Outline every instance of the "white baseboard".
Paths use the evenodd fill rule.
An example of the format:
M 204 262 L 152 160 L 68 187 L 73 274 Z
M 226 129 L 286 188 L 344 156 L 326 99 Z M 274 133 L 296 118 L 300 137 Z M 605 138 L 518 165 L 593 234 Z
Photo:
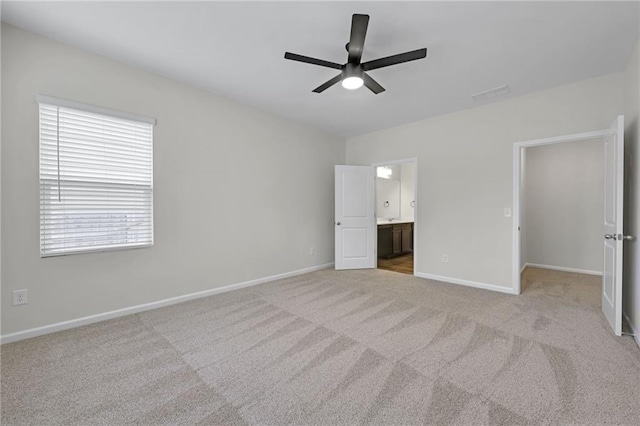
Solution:
M 525 263 L 524 266 L 523 265 L 520 271 L 520 273 L 521 275 L 524 271 L 529 265 L 528 263 Z
M 418 277 L 438 281 L 466 286 L 471 287 L 489 290 L 499 292 L 511 294 L 517 294 L 514 289 L 497 285 L 479 282 L 455 278 L 450 277 L 442 276 L 419 272 L 415 272 L 414 275 Z
M 582 269 L 562 267 L 556 266 L 539 264 L 531 263 L 526 263 L 521 272 L 527 267 L 532 267 L 546 269 L 559 271 L 566 272 L 570 272 L 582 274 L 602 276 L 603 275 L 602 271 L 586 270 Z
M 234 290 L 291 277 L 332 267 L 334 263 L 325 264 L 289 272 L 238 283 L 203 291 L 170 298 L 158 301 L 125 308 L 52 324 L 16 332 L 0 336 L 0 344 L 10 343 L 38 336 L 78 327 L 115 318 L 188 301 Z
M 640 349 L 640 336 L 638 328 L 634 328 L 634 325 L 626 313 L 623 312 L 623 315 L 627 322 L 631 330 L 631 332 L 635 335 L 631 337 L 633 337 L 636 343 L 639 347 Z

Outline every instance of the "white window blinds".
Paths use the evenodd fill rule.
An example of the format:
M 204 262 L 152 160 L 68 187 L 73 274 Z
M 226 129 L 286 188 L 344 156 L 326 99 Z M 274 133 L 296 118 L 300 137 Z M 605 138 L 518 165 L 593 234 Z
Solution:
M 121 118 L 122 114 L 107 115 L 90 111 L 63 106 L 39 99 L 40 113 L 40 243 L 42 257 L 92 251 L 149 246 L 153 244 L 153 170 L 152 165 L 153 123 Z

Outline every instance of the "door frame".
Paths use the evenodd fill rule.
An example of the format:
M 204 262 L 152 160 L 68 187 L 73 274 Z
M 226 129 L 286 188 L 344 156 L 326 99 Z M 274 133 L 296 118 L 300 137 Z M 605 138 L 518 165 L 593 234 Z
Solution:
M 416 276 L 417 269 L 416 267 L 418 254 L 417 241 L 418 229 L 417 220 L 419 208 L 418 195 L 418 157 L 410 157 L 408 158 L 373 163 L 371 164 L 374 168 L 374 179 L 377 179 L 377 167 L 381 166 L 408 163 L 413 163 L 414 167 L 414 199 L 415 203 L 414 210 L 413 235 L 413 276 Z M 378 266 L 377 245 L 378 238 L 377 231 L 377 217 L 374 211 L 375 228 L 375 232 L 374 232 L 376 244 L 376 248 L 375 252 L 376 256 L 376 270 Z M 374 199 L 377 206 L 376 194 L 377 196 L 377 187 L 374 186 Z
M 609 134 L 610 129 L 566 135 L 519 142 L 514 143 L 513 150 L 513 242 L 512 252 L 513 254 L 512 273 L 512 281 L 515 294 L 521 294 L 521 235 L 520 231 L 521 227 L 521 166 L 522 152 L 524 148 L 539 146 L 571 142 L 583 141 L 601 138 Z

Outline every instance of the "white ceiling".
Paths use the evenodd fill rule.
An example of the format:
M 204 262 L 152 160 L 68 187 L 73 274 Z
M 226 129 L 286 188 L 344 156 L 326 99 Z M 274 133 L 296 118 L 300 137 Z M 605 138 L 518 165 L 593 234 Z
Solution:
M 518 2 L 330 2 L 12 2 L 2 1 L 2 21 L 46 36 L 204 89 L 334 134 L 348 137 L 478 105 L 471 100 L 473 94 L 508 83 L 513 96 L 623 70 L 638 37 L 639 4 L 635 2 Z M 352 13 L 365 13 L 371 16 L 364 50 L 363 61 L 424 47 L 428 48 L 427 59 L 369 72 L 388 91 L 375 96 L 365 88 L 348 92 L 338 84 L 321 94 L 311 93 L 312 89 L 336 75 L 338 71 L 282 59 L 286 50 L 341 63 L 346 62 L 345 44 L 348 40 Z

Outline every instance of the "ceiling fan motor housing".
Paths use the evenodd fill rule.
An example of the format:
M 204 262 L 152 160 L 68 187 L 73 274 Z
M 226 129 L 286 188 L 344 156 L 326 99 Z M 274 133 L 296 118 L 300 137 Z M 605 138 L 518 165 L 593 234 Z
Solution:
M 342 73 L 342 78 L 344 79 L 350 77 L 356 77 L 363 78 L 364 70 L 361 64 L 357 64 L 347 63 L 343 66 Z

